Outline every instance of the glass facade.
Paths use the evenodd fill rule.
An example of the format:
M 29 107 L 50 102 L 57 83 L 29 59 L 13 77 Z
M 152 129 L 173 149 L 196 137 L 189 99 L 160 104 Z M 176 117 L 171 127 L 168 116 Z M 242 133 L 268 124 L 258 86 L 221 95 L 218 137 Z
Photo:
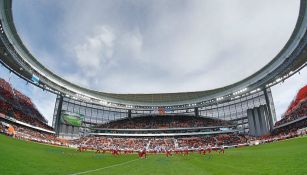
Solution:
M 219 118 L 218 119 L 233 121 L 237 127 L 241 132 L 248 133 L 248 128 L 247 110 L 252 109 L 261 105 L 267 105 L 266 101 L 264 91 L 259 91 L 251 94 L 250 93 L 243 95 L 238 98 L 227 101 L 217 102 L 214 104 L 198 107 L 198 115 L 201 117 Z M 59 132 L 67 135 L 71 134 L 76 135 L 88 132 L 86 128 L 87 128 L 93 125 L 107 123 L 107 122 L 119 119 L 126 118 L 129 116 L 129 109 L 115 108 L 86 102 L 82 102 L 77 100 L 71 99 L 67 97 L 63 97 L 62 107 L 59 111 L 65 111 L 80 114 L 84 116 L 83 123 L 83 127 L 79 128 L 79 130 L 76 130 L 76 127 L 70 126 L 64 126 L 60 123 L 58 123 L 60 130 Z M 195 106 L 190 108 L 182 109 L 163 109 L 163 113 L 168 114 L 181 115 L 196 115 L 195 110 Z M 135 117 L 139 116 L 160 114 L 158 113 L 162 112 L 157 108 L 153 109 L 131 109 L 131 117 Z M 271 110 L 272 117 L 274 123 L 276 119 L 272 95 L 270 89 L 267 89 L 268 97 Z M 57 112 L 59 107 L 59 103 L 60 97 L 58 96 L 56 101 L 54 113 L 53 125 L 56 129 L 57 121 Z

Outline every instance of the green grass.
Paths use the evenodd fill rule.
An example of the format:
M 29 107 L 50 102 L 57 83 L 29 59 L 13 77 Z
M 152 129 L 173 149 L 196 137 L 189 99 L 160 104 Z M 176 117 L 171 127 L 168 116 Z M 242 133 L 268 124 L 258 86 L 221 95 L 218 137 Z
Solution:
M 92 152 L 84 152 L 80 153 L 73 149 L 55 147 L 51 146 L 17 140 L 1 135 L 0 136 L 0 175 L 13 174 L 70 174 L 97 169 L 97 171 L 93 171 L 86 174 L 128 175 L 151 174 L 156 175 L 160 174 L 171 175 L 220 175 L 224 174 L 231 175 L 244 174 L 242 175 L 267 174 L 277 174 L 275 175 L 287 174 L 300 175 L 307 174 L 307 136 L 280 142 L 257 146 L 226 150 L 224 155 L 219 155 L 215 152 L 211 157 L 205 156 L 205 157 L 195 153 L 188 156 L 176 155 L 167 158 L 163 155 L 149 155 L 147 159 L 138 159 L 136 155 L 123 155 L 115 157 L 109 154 L 101 154 L 97 155 Z

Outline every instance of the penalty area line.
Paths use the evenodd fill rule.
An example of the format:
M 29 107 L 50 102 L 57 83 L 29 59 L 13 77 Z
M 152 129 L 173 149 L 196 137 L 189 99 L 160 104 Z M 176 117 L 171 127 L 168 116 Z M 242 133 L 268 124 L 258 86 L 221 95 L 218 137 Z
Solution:
M 124 162 L 117 164 L 112 165 L 100 168 L 86 171 L 76 173 L 68 174 L 71 175 L 79 175 L 93 172 L 98 171 L 105 169 L 106 169 L 119 166 L 131 163 L 132 162 L 139 160 L 140 159 L 136 159 L 132 160 Z

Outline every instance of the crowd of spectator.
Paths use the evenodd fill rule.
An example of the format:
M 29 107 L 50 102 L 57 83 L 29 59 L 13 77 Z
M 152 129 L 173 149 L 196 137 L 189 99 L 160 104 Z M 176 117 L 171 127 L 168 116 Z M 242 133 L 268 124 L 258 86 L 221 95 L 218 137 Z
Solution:
M 223 134 L 202 136 L 182 137 L 113 137 L 95 136 L 85 137 L 72 141 L 71 143 L 78 146 L 83 147 L 90 149 L 97 150 L 95 149 L 106 150 L 118 149 L 121 150 L 127 150 L 127 149 L 135 151 L 146 149 L 146 150 L 151 151 L 162 152 L 168 150 L 176 150 L 183 149 L 194 150 L 205 147 L 209 146 L 229 146 L 247 143 L 248 139 L 243 135 L 235 133 L 230 133 L 228 134 Z
M 270 135 L 261 137 L 261 138 L 250 137 L 246 135 L 237 133 L 218 134 L 198 136 L 189 136 L 167 137 L 122 137 L 100 136 L 88 136 L 77 139 L 71 141 L 60 139 L 53 134 L 6 121 L 0 120 L 0 132 L 7 134 L 9 134 L 8 129 L 8 125 L 12 126 L 15 130 L 14 134 L 14 138 L 49 144 L 66 146 L 79 147 L 94 150 L 101 150 L 106 151 L 117 150 L 134 152 L 132 151 L 140 151 L 145 149 L 149 152 L 160 152 L 184 150 L 194 150 L 194 151 L 208 147 L 216 148 L 232 146 L 249 145 L 253 142 L 257 141 L 259 144 L 281 140 L 299 136 L 298 130 L 303 127 L 307 127 L 307 120 L 293 124 L 275 131 Z
M 305 119 L 304 119 L 298 122 L 292 123 L 288 125 L 278 128 L 274 129 L 271 134 L 272 135 L 277 135 L 287 133 L 294 132 L 302 128 L 306 128 L 307 126 L 307 118 Z
M 159 152 L 161 152 L 167 150 L 172 150 L 176 149 L 177 146 L 176 142 L 177 140 L 173 138 L 169 138 L 168 137 L 164 138 L 150 138 L 148 142 L 147 141 L 148 147 L 149 150 L 153 150 Z
M 299 106 L 290 113 L 286 115 L 280 120 L 275 123 L 275 126 L 279 126 L 283 124 L 288 123 L 292 121 L 296 120 L 300 118 L 305 117 L 307 116 L 307 100 L 306 100 L 302 102 L 301 102 Z
M 300 118 L 305 117 L 307 116 L 307 85 L 305 86 L 299 90 L 295 98 L 291 103 L 281 120 L 275 123 L 275 126 L 279 126 L 283 124 L 288 123 L 292 121 L 296 120 Z
M 264 136 L 258 138 L 249 136 L 244 134 L 234 133 L 220 134 L 197 136 L 189 136 L 167 137 L 116 137 L 96 136 L 84 137 L 73 141 L 72 144 L 87 148 L 88 149 L 111 150 L 115 149 L 122 150 L 126 150 L 139 151 L 145 149 L 150 152 L 164 152 L 168 150 L 176 151 L 177 150 L 199 150 L 200 148 L 211 147 L 222 147 L 247 145 L 260 144 L 282 140 L 291 138 L 299 136 L 307 133 L 307 118 L 305 120 L 274 130 L 271 134 Z
M 97 126 L 97 128 L 119 129 L 152 129 L 173 128 L 183 128 L 198 127 L 219 126 L 224 126 L 231 125 L 231 122 L 222 120 L 209 118 L 191 116 L 171 115 L 162 116 L 156 115 L 158 116 L 146 116 L 130 118 L 121 119 L 113 121 L 100 125 Z
M 6 128 L 2 123 L 1 121 L 0 123 L 0 133 L 6 133 Z
M 52 131 L 54 129 L 46 124 L 46 120 L 39 112 L 29 97 L 12 88 L 10 84 L 4 80 L 0 79 L 0 132 L 8 135 L 12 135 L 7 126 L 14 128 L 14 132 L 13 137 L 20 139 L 55 145 L 71 145 L 96 150 L 111 150 L 113 149 L 137 151 L 145 149 L 150 151 L 161 152 L 169 150 L 176 150 L 180 149 L 197 150 L 197 149 L 210 146 L 210 147 L 229 146 L 242 144 L 246 144 L 259 139 L 262 143 L 285 139 L 298 136 L 299 134 L 297 131 L 301 128 L 307 127 L 307 118 L 295 123 L 289 123 L 297 119 L 307 116 L 307 86 L 303 87 L 298 93 L 295 99 L 290 105 L 283 118 L 274 125 L 277 126 L 288 123 L 288 125 L 275 129 L 270 135 L 259 138 L 255 138 L 236 133 L 228 133 L 197 136 L 156 137 L 124 137 L 90 136 L 82 137 L 78 139 L 69 141 L 60 139 L 54 134 L 25 126 L 5 120 L 2 116 L 8 116 L 25 123 Z M 202 117 L 174 115 L 147 116 L 128 118 L 116 120 L 111 122 L 96 126 L 97 128 L 118 129 L 153 129 L 176 128 L 190 128 L 199 127 L 222 126 L 228 126 L 233 124 L 229 121 Z
M 35 126 L 50 130 L 54 130 L 49 126 L 47 124 L 47 120 L 42 116 L 33 103 L 30 98 L 26 96 L 17 90 L 12 88 L 12 87 L 9 83 L 2 79 L 0 79 L 0 113 L 7 116 L 14 118 L 19 121 Z
M 63 145 L 68 145 L 68 142 L 55 136 L 55 134 L 50 133 L 42 131 L 24 126 L 17 124 L 15 124 L 11 122 L 0 120 L 0 133 L 1 133 L 13 136 L 15 138 L 24 140 L 31 141 L 48 144 L 56 145 L 60 145 L 65 146 Z M 8 129 L 9 127 L 13 127 L 14 129 L 14 133 L 10 133 Z
M 193 137 L 181 138 L 177 139 L 179 147 L 188 147 L 192 149 L 194 148 L 203 147 L 209 145 L 219 146 L 224 145 L 228 146 L 242 144 L 249 142 L 245 135 L 234 133 L 229 133 L 227 134 L 221 134 L 208 136 L 198 137 Z

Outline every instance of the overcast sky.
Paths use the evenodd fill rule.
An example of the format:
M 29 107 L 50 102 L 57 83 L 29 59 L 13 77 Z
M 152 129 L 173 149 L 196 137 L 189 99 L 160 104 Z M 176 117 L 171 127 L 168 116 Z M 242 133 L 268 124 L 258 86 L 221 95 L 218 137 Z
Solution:
M 120 93 L 135 93 L 170 92 L 204 90 L 220 87 L 236 82 L 250 75 L 265 65 L 278 53 L 288 40 L 294 28 L 299 8 L 299 0 L 260 0 L 256 1 L 248 0 L 215 1 L 199 0 L 95 0 L 87 1 L 77 0 L 51 1 L 19 0 L 13 2 L 13 10 L 14 20 L 18 32 L 28 48 L 46 67 L 70 81 L 82 86 L 101 91 Z M 293 92 L 286 95 L 279 95 L 283 91 L 282 85 L 273 89 L 274 98 L 281 98 L 285 103 L 275 101 L 277 111 L 283 111 L 296 92 L 306 81 L 302 76 L 306 76 L 306 72 L 298 76 L 287 90 Z M 36 104 L 49 119 L 53 112 L 54 102 L 54 96 L 46 95 L 44 91 L 43 95 L 35 96 L 34 101 L 44 99 L 44 105 Z M 29 94 L 41 91 L 25 86 Z

